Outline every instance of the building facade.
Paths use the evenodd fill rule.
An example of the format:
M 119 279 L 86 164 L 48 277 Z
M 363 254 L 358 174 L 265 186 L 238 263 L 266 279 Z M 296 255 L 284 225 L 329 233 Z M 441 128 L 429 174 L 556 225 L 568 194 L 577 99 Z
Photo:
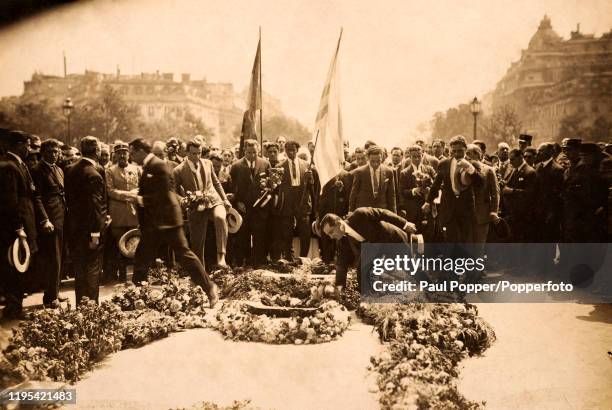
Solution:
M 523 128 L 534 135 L 536 141 L 553 140 L 569 136 L 559 135 L 559 127 L 563 118 L 576 113 L 581 114 L 587 123 L 591 124 L 600 116 L 612 122 L 612 30 L 600 37 L 581 33 L 579 26 L 566 41 L 553 30 L 550 18 L 545 15 L 518 62 L 512 63 L 504 76 L 498 83 L 494 91 L 486 96 L 484 107 L 494 111 L 504 105 L 512 106 L 523 123 Z
M 205 80 L 192 80 L 189 74 L 181 74 L 180 81 L 175 81 L 173 73 L 143 73 L 139 75 L 122 75 L 118 70 L 116 74 L 107 74 L 87 71 L 83 74 L 70 74 L 63 77 L 46 75 L 35 73 L 29 81 L 25 81 L 23 98 L 39 98 L 43 96 L 59 106 L 66 97 L 71 97 L 77 107 L 80 102 L 99 94 L 106 85 L 120 93 L 126 103 L 135 105 L 139 110 L 141 119 L 146 122 L 153 122 L 158 120 L 182 118 L 187 111 L 201 119 L 213 132 L 212 142 L 219 143 L 223 141 L 233 140 L 233 131 L 241 125 L 243 108 L 236 105 L 236 95 L 232 83 L 210 83 Z

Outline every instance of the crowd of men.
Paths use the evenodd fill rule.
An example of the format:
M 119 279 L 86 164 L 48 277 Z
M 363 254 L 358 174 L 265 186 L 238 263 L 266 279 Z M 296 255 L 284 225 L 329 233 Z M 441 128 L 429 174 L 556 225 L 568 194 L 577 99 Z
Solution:
M 151 143 L 141 138 L 108 145 L 91 136 L 82 138 L 78 149 L 54 139 L 45 140 L 21 131 L 0 129 L 0 217 L 2 221 L 0 247 L 4 256 L 8 247 L 27 244 L 32 256 L 27 272 L 21 273 L 3 256 L 0 275 L 5 318 L 21 316 L 23 294 L 44 290 L 43 305 L 53 307 L 61 303 L 60 279 L 74 275 L 77 301 L 85 297 L 98 301 L 100 283 L 127 280 L 127 265 L 134 264 L 133 283 L 144 282 L 151 264 L 159 257 L 172 268 L 177 262 L 208 295 L 213 306 L 218 299 L 217 288 L 206 273 L 215 267 L 258 266 L 281 259 L 290 260 L 312 254 L 311 238 L 318 238 L 319 255 L 325 262 L 338 264 L 336 284 L 343 287 L 350 264 L 358 263 L 360 242 L 405 242 L 411 233 L 422 233 L 426 242 L 471 243 L 484 253 L 486 242 L 549 243 L 543 269 L 550 269 L 559 243 L 607 242 L 609 238 L 608 207 L 612 157 L 612 146 L 568 137 L 559 144 L 545 141 L 533 149 L 531 135 L 520 135 L 517 148 L 502 142 L 491 152 L 481 140 L 468 143 L 463 135 L 427 143 L 421 138 L 406 148 L 394 147 L 388 151 L 371 140 L 351 152 L 345 143 L 344 169 L 321 187 L 314 158 L 314 143 L 305 146 L 281 136 L 275 141 L 244 140 L 242 145 L 223 150 L 198 135 L 183 142 L 177 138 Z M 132 261 L 119 252 L 118 244 L 133 228 L 140 228 L 140 241 Z M 236 209 L 243 220 L 237 232 L 229 233 L 227 214 Z M 292 249 L 293 236 L 299 237 L 299 247 Z

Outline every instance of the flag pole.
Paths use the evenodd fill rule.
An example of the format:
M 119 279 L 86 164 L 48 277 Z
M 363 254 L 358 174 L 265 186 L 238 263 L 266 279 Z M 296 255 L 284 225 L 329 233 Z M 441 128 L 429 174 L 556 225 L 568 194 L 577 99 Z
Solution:
M 261 54 L 261 49 L 260 47 L 259 70 L 259 95 L 260 111 L 259 116 L 260 122 L 259 126 L 260 130 L 260 156 L 263 156 L 263 102 L 262 79 L 262 66 L 261 61 L 262 59 Z M 259 43 L 261 48 L 261 25 L 259 28 Z

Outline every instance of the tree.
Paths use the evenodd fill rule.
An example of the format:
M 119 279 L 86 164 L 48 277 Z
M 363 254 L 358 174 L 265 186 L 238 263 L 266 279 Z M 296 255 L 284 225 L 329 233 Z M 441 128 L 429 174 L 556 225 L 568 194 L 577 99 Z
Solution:
M 263 120 L 263 140 L 275 140 L 279 135 L 283 135 L 288 139 L 293 139 L 301 143 L 305 143 L 310 140 L 312 136 L 309 130 L 295 118 L 290 117 L 280 114 Z
M 162 119 L 147 123 L 143 122 L 139 123 L 138 128 L 139 134 L 150 140 L 166 140 L 170 137 L 175 136 L 183 139 L 187 139 L 199 134 L 206 138 L 213 135 L 212 130 L 204 124 L 201 118 L 195 116 L 190 111 L 186 111 L 184 115 L 178 118 L 169 116 Z
M 59 107 L 54 107 L 48 99 L 44 99 L 37 101 L 23 101 L 18 98 L 7 98 L 0 101 L 0 126 L 4 128 L 17 129 L 44 137 L 60 137 L 64 133 L 66 128 L 64 119 L 62 115 Z
M 489 117 L 483 117 L 481 121 L 481 126 L 479 130 L 479 139 L 483 140 L 488 146 L 496 146 L 501 142 L 507 142 L 513 146 L 515 138 L 522 132 L 522 124 L 517 113 L 511 105 L 503 105 Z
M 126 103 L 118 92 L 106 85 L 100 95 L 92 99 L 86 101 L 75 108 L 71 118 L 71 133 L 73 137 L 80 138 L 87 135 L 97 136 L 100 140 L 110 143 L 118 139 L 126 140 L 133 136 L 139 122 L 139 112 L 137 107 Z
M 435 113 L 431 122 L 432 136 L 435 138 L 441 138 L 445 139 L 457 135 L 471 136 L 473 131 L 473 117 L 468 104 L 460 104 L 459 106 L 448 109 L 445 113 L 439 112 Z
M 589 128 L 587 124 L 587 119 L 585 114 L 580 112 L 576 112 L 566 116 L 561 120 L 559 129 L 558 138 L 560 140 L 564 138 L 570 137 L 585 136 L 589 134 Z
M 590 138 L 594 141 L 601 141 L 609 143 L 612 138 L 612 123 L 608 119 L 603 116 L 598 116 L 600 117 L 596 118 L 590 130 Z

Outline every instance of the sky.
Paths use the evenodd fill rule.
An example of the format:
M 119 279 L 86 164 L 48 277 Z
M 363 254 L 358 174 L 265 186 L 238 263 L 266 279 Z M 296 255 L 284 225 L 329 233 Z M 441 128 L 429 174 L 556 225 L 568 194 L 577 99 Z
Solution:
M 418 124 L 430 120 L 436 111 L 443 111 L 492 90 L 513 61 L 518 60 L 545 13 L 550 17 L 555 31 L 566 39 L 579 22 L 582 32 L 599 35 L 612 29 L 612 4 L 607 0 L 519 0 L 375 1 L 273 0 L 269 1 L 199 0 L 172 1 L 166 0 L 109 0 L 84 2 L 58 8 L 0 30 L 0 96 L 22 94 L 23 84 L 35 71 L 59 75 L 63 73 L 62 51 L 66 51 L 69 73 L 82 73 L 85 69 L 114 73 L 118 64 L 123 75 L 156 71 L 192 74 L 192 78 L 206 77 L 208 81 L 232 82 L 238 91 L 248 86 L 260 25 L 262 30 L 262 66 L 264 91 L 280 99 L 285 113 L 298 119 L 309 128 L 313 127 L 325 78 L 341 26 L 344 31 L 339 55 L 344 135 L 356 144 L 371 139 L 389 146 L 408 143 L 415 137 Z

